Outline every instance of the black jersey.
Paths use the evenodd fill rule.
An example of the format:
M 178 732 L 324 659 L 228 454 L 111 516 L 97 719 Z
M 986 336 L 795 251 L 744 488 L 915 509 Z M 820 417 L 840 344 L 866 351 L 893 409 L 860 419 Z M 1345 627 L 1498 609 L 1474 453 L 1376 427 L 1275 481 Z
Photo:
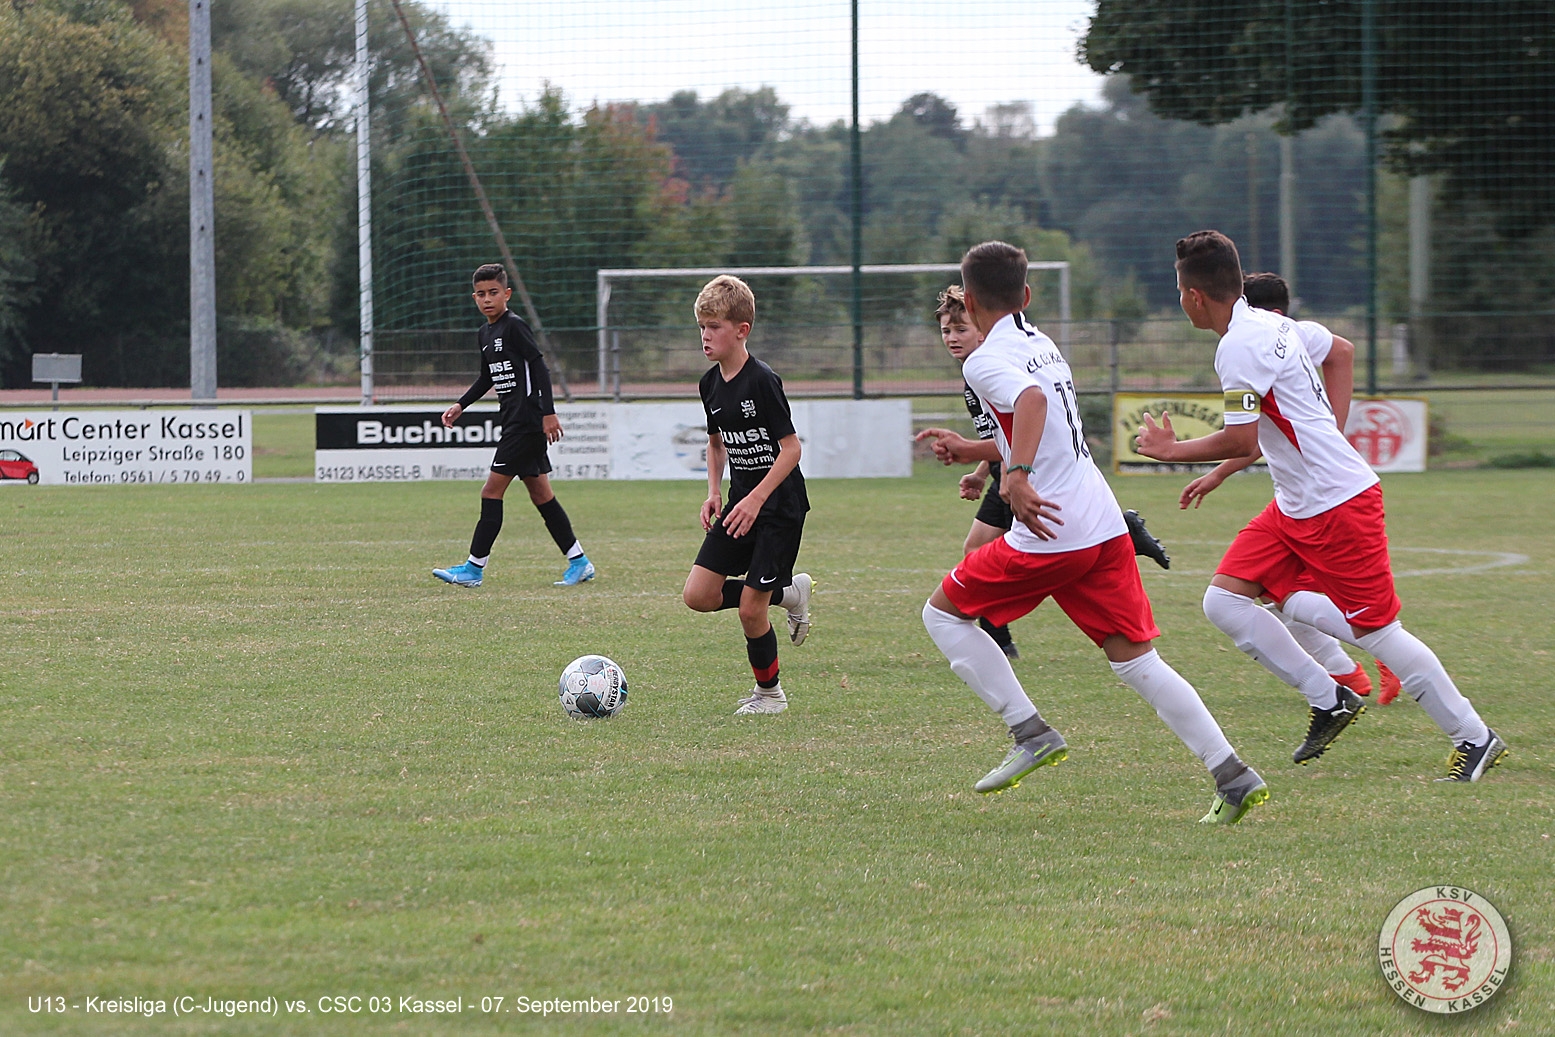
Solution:
M 730 507 L 740 500 L 759 484 L 775 463 L 781 439 L 795 434 L 790 409 L 781 380 L 769 366 L 751 355 L 734 378 L 726 382 L 717 363 L 706 372 L 699 385 L 709 435 L 719 435 L 726 449 L 730 472 Z M 810 509 L 803 477 L 798 465 L 764 502 L 760 516 L 798 521 Z
M 995 420 L 992 415 L 985 412 L 979 398 L 969 385 L 964 382 L 964 398 L 967 409 L 972 419 L 974 428 L 979 440 L 987 440 L 995 437 Z M 1001 463 L 997 461 L 990 461 L 990 475 L 997 483 L 1001 473 Z
M 496 321 L 483 323 L 477 334 L 481 368 L 477 379 L 458 401 L 462 407 L 467 407 L 482 398 L 488 390 L 495 389 L 501 406 L 500 418 L 504 431 L 540 431 L 543 417 L 555 413 L 550 375 L 534 336 L 528 325 L 509 310 L 504 312 Z

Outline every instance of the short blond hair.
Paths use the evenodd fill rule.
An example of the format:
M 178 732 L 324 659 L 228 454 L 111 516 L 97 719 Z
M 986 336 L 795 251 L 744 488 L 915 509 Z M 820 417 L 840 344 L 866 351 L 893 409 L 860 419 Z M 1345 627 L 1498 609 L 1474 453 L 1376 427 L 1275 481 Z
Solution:
M 755 315 L 755 294 L 744 281 L 732 275 L 719 275 L 703 287 L 696 298 L 694 309 L 697 320 L 726 319 L 736 323 L 753 323 Z

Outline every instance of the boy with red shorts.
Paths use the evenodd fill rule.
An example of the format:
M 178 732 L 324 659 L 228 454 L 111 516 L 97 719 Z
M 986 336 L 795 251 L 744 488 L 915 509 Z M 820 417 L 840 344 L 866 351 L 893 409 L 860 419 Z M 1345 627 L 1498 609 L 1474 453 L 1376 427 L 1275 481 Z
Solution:
M 962 261 L 965 310 L 985 339 L 964 359 L 963 376 L 995 422 L 994 439 L 973 441 L 942 429 L 933 446 L 937 457 L 956 463 L 1002 460 L 1003 490 L 1015 517 L 1009 533 L 975 550 L 944 578 L 922 610 L 925 627 L 956 673 L 1005 721 L 1016 744 L 1003 761 L 974 786 L 979 793 L 1003 792 L 1041 765 L 1058 763 L 1068 756 L 1066 740 L 1042 718 L 993 639 L 974 622 L 981 617 L 998 626 L 1024 616 L 1049 596 L 1106 654 L 1116 675 L 1139 694 L 1212 773 L 1218 791 L 1205 823 L 1234 823 L 1269 796 L 1265 782 L 1238 757 L 1194 689 L 1157 654 L 1151 642 L 1158 636 L 1122 513 L 1086 446 L 1069 366 L 1051 340 L 1027 322 L 1022 313 L 1030 298 L 1025 252 L 1002 242 L 987 242 L 970 249 Z
M 1248 307 L 1236 245 L 1217 231 L 1200 231 L 1178 241 L 1176 266 L 1182 308 L 1196 328 L 1215 330 L 1221 337 L 1214 362 L 1225 394 L 1225 427 L 1203 438 L 1178 442 L 1167 416 L 1159 427 L 1147 413 L 1137 441 L 1140 454 L 1168 462 L 1199 462 L 1246 457 L 1261 449 L 1275 482 L 1275 500 L 1234 539 L 1203 599 L 1206 616 L 1245 652 L 1304 695 L 1309 703 L 1309 730 L 1292 759 L 1303 764 L 1318 757 L 1366 709 L 1357 695 L 1339 684 L 1300 648 L 1284 625 L 1257 604 L 1259 595 L 1272 596 L 1287 616 L 1363 649 L 1388 666 L 1453 743 L 1446 780 L 1475 782 L 1509 752 L 1454 684 L 1435 654 L 1397 622 L 1400 606 L 1390 570 L 1380 480 L 1340 432 L 1326 392 L 1293 321 L 1278 314 Z M 1301 588 L 1308 575 L 1322 593 Z

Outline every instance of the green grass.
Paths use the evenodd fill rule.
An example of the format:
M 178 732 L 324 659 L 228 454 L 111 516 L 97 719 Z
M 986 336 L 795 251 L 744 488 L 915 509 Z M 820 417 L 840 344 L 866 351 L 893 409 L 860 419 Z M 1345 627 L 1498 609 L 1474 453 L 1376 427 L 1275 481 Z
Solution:
M 1555 1031 L 1551 657 L 1555 546 L 1543 531 L 1555 494 L 1542 473 L 1478 471 L 1389 478 L 1386 485 L 1406 623 L 1430 642 L 1514 751 L 1510 763 L 1473 787 L 1436 785 L 1448 744 L 1411 701 L 1375 708 L 1312 768 L 1288 763 L 1306 721 L 1303 703 L 1210 629 L 1198 605 L 1218 553 L 1270 492 L 1262 477 L 1234 478 L 1198 513 L 1175 511 L 1179 478 L 1120 479 L 1119 499 L 1142 510 L 1175 559 L 1171 572 L 1144 569 L 1168 659 L 1197 685 L 1242 754 L 1269 778 L 1274 799 L 1233 830 L 1198 827 L 1213 790 L 1200 767 L 1051 604 L 1016 624 L 1020 677 L 1073 746 L 1069 760 L 992 799 L 969 790 L 1007 745 L 1001 725 L 947 667 L 920 627 L 920 603 L 957 555 L 973 506 L 954 499 L 954 472 L 925 466 L 913 480 L 816 483 L 802 562 L 819 579 L 811 641 L 781 654 L 792 707 L 778 718 L 729 715 L 751 681 L 735 616 L 689 613 L 678 591 L 699 542 L 696 483 L 565 483 L 561 494 L 602 576 L 579 589 L 552 588 L 561 561 L 529 508 L 513 506 L 486 585 L 475 592 L 435 584 L 428 568 L 463 557 L 476 491 L 464 484 L 72 489 L 10 487 L 0 494 L 0 569 L 8 578 L 0 625 L 0 927 L 0 1031 L 9 1034 L 659 1032 L 702 1034 L 1481 1034 Z M 1518 956 L 1509 990 L 1467 1019 L 1436 1021 L 1401 1005 L 1383 985 L 1371 945 L 1390 906 L 1416 887 L 1454 881 L 1486 894 L 1510 919 Z M 26 998 L 57 994 L 78 1005 L 88 996 L 317 999 L 326 995 L 674 998 L 670 1016 L 420 1018 L 398 1014 L 291 1021 L 32 1015 Z M 631 678 L 630 706 L 611 722 L 569 722 L 555 701 L 556 674 L 585 651 L 612 654 Z M 1483 562 L 1465 551 L 1526 553 L 1526 563 L 1477 573 L 1408 575 Z
M 313 411 L 290 408 L 254 408 L 253 413 L 254 428 L 253 437 L 254 454 L 252 472 L 254 478 L 310 478 L 314 472 L 315 418 Z
M 1426 393 L 1432 413 L 1444 422 L 1449 444 L 1443 462 L 1484 462 L 1511 455 L 1535 452 L 1555 452 L 1555 394 L 1547 390 L 1464 390 L 1466 391 Z

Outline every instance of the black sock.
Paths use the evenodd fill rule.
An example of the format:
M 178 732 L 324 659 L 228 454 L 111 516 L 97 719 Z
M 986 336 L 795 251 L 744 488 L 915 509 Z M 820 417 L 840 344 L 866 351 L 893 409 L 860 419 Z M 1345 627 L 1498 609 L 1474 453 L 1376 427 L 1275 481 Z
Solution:
M 739 607 L 744 587 L 744 583 L 740 579 L 725 579 L 723 587 L 723 602 L 718 610 L 734 609 Z
M 1051 729 L 1039 714 L 1034 715 L 1014 725 L 1010 729 L 1013 738 L 1017 745 L 1025 741 L 1038 737 Z
M 980 627 L 991 636 L 997 645 L 1002 649 L 1009 646 L 1013 641 L 1008 625 L 994 626 L 985 618 L 980 618 L 978 622 Z
M 483 498 L 481 500 L 481 516 L 476 525 L 471 544 L 470 555 L 475 558 L 482 559 L 488 557 L 503 524 L 503 500 L 499 498 Z
M 779 682 L 778 648 L 775 630 L 770 626 L 766 633 L 756 638 L 747 637 L 747 649 L 749 661 L 759 687 L 766 689 L 776 688 Z
M 559 500 L 553 496 L 549 501 L 536 506 L 550 534 L 560 550 L 566 555 L 577 541 L 567 515 Z

